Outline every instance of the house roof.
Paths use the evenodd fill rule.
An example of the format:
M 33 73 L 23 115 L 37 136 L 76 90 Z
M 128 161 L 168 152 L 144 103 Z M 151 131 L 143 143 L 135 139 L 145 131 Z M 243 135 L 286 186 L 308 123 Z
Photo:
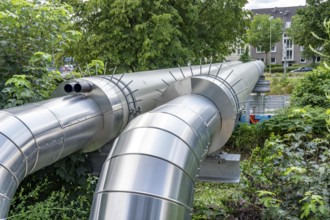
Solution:
M 267 14 L 273 16 L 274 18 L 278 18 L 278 17 L 285 21 L 291 21 L 291 17 L 295 15 L 297 10 L 306 6 L 293 6 L 291 7 L 281 7 L 267 8 L 255 9 L 251 9 L 254 15 L 261 14 Z

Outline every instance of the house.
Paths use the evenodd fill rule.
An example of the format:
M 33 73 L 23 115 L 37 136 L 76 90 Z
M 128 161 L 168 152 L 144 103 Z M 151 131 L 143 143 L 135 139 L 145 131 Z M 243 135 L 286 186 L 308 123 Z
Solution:
M 291 66 L 293 63 L 302 64 L 306 63 L 308 61 L 304 57 L 302 52 L 304 48 L 298 45 L 295 45 L 291 39 L 288 36 L 285 30 L 291 26 L 292 17 L 296 14 L 296 10 L 305 6 L 295 6 L 293 7 L 270 8 L 260 9 L 253 9 L 251 10 L 255 15 L 260 14 L 266 14 L 274 18 L 281 18 L 283 22 L 283 29 L 282 40 L 276 43 L 274 47 L 272 47 L 270 60 L 269 60 L 271 64 L 283 64 L 286 62 L 287 66 Z M 257 48 L 251 47 L 250 52 L 250 56 L 254 59 L 263 60 L 265 53 L 261 51 Z
M 292 7 L 279 7 L 271 8 L 255 9 L 251 9 L 254 15 L 260 14 L 264 14 L 268 15 L 274 19 L 277 18 L 281 18 L 283 22 L 283 32 L 281 41 L 276 43 L 272 48 L 269 59 L 267 63 L 284 65 L 289 66 L 293 64 L 307 64 L 312 63 L 312 60 L 308 60 L 304 57 L 303 53 L 304 47 L 295 44 L 288 36 L 285 30 L 291 26 L 292 17 L 296 14 L 296 10 L 305 6 L 294 6 Z M 258 50 L 260 48 L 256 48 L 249 45 L 249 53 L 250 57 L 254 60 L 260 60 L 264 61 L 265 57 L 265 52 Z M 244 49 L 242 48 L 238 48 L 235 53 L 227 57 L 227 60 L 238 60 Z M 316 60 L 316 63 L 320 61 L 319 56 Z

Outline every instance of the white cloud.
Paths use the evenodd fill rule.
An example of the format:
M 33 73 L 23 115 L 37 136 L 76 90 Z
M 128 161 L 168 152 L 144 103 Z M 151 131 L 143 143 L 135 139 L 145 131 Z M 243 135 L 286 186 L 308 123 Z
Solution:
M 248 9 L 267 8 L 281 7 L 294 6 L 302 6 L 306 4 L 306 0 L 249 0 L 247 5 L 244 7 Z

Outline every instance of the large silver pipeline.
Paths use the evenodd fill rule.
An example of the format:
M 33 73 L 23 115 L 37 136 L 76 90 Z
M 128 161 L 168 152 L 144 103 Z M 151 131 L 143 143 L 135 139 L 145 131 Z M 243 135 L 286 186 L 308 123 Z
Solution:
M 231 134 L 236 121 L 239 105 L 253 89 L 264 67 L 262 62 L 258 61 L 235 66 L 221 73 L 215 72 L 206 75 L 194 76 L 180 81 L 168 87 L 159 102 L 159 107 L 132 120 L 116 140 L 112 149 L 103 167 L 93 201 L 90 219 L 112 219 L 121 220 L 142 219 L 146 220 L 169 219 L 190 219 L 191 217 L 195 182 L 198 175 L 200 165 L 206 155 L 219 150 Z
M 209 65 L 141 72 L 109 76 L 102 76 L 77 79 L 61 84 L 54 93 L 58 97 L 45 101 L 0 111 L 0 219 L 6 218 L 12 197 L 21 181 L 28 175 L 35 171 L 53 163 L 58 160 L 78 150 L 92 151 L 101 147 L 112 139 L 118 136 L 130 120 L 140 113 L 146 112 L 154 108 L 164 89 L 175 82 L 191 76 L 194 72 L 204 74 L 219 68 L 220 64 L 209 66 Z M 237 63 L 224 64 L 224 70 Z M 82 93 L 67 94 L 74 91 Z

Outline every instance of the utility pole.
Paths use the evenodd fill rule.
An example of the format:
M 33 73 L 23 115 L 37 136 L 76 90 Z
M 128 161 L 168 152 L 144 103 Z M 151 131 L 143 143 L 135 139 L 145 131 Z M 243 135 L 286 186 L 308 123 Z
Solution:
M 283 65 L 284 71 L 284 79 L 286 77 L 286 73 L 287 61 L 287 48 L 285 43 L 283 50 L 284 60 L 284 67 Z
M 269 67 L 270 73 L 271 75 L 271 60 L 272 54 L 271 56 L 272 51 L 271 38 L 271 22 L 274 17 L 272 16 L 269 17 L 270 25 L 270 29 L 269 27 L 270 31 L 270 43 L 269 54 L 270 52 L 269 58 L 270 62 L 269 63 Z

